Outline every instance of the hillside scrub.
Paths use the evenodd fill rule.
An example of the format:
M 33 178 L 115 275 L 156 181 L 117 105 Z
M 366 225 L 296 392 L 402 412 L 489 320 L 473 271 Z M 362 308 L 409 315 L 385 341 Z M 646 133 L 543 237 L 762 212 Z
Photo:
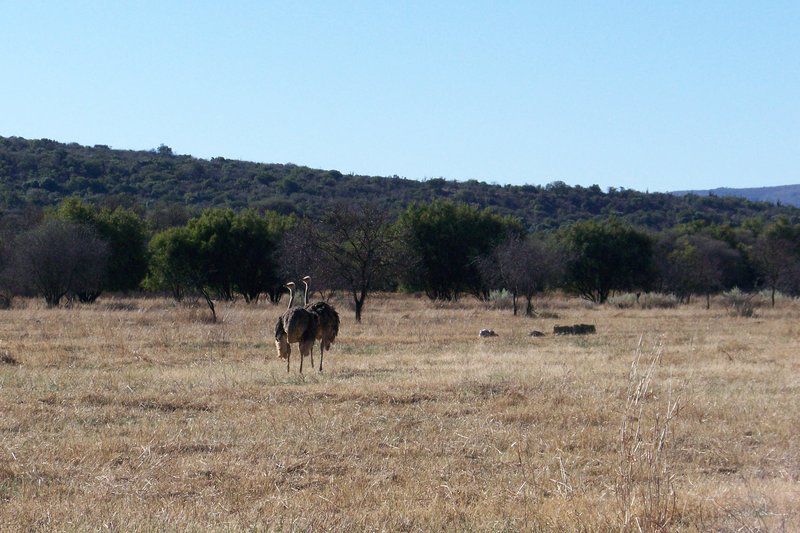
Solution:
M 420 181 L 397 177 L 361 176 L 288 164 L 262 164 L 216 157 L 209 160 L 175 154 L 166 145 L 149 151 L 118 150 L 102 145 L 91 147 L 45 139 L 29 140 L 17 137 L 0 137 L 0 207 L 22 218 L 27 207 L 57 205 L 65 198 L 74 196 L 95 204 L 120 205 L 154 214 L 151 219 L 159 231 L 175 220 L 187 220 L 186 214 L 174 211 L 175 206 L 186 206 L 191 217 L 206 208 L 271 210 L 286 215 L 318 217 L 338 202 L 373 202 L 395 215 L 413 204 L 445 199 L 492 210 L 499 215 L 516 217 L 530 230 L 556 229 L 584 219 L 605 218 L 612 214 L 633 226 L 659 230 L 698 220 L 711 224 L 729 223 L 738 226 L 753 218 L 773 219 L 782 214 L 795 222 L 800 221 L 800 209 L 727 197 L 644 193 L 628 189 L 569 186 L 560 181 L 545 185 L 499 186 L 473 180 L 459 181 L 438 178 Z

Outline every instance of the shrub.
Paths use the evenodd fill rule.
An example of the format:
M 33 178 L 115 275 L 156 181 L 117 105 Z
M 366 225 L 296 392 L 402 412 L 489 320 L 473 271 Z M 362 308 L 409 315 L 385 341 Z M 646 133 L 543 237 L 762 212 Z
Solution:
M 755 308 L 759 301 L 757 293 L 745 293 L 735 286 L 733 289 L 726 291 L 722 294 L 722 298 L 729 310 L 732 316 L 747 317 L 751 317 L 755 316 Z
M 785 301 L 790 301 L 793 299 L 792 296 L 786 294 L 780 291 L 776 290 L 774 296 L 776 304 Z M 766 301 L 772 298 L 771 290 L 767 289 L 762 289 L 758 294 L 758 299 L 761 301 Z
M 504 289 L 500 290 L 494 290 L 490 292 L 488 300 L 488 306 L 493 309 L 508 309 L 512 307 L 512 295 L 508 290 Z
M 624 293 L 626 294 L 617 295 L 609 298 L 608 303 L 613 306 L 617 307 L 621 309 L 627 309 L 635 307 L 637 303 L 636 295 L 631 293 Z

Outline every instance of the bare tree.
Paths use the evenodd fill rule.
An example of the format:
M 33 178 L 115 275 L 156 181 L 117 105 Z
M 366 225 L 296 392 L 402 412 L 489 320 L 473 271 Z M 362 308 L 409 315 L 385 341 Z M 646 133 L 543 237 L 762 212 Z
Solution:
M 310 277 L 306 275 L 302 280 L 305 286 L 304 299 L 304 308 L 309 311 L 317 317 L 317 322 L 316 339 L 320 341 L 320 360 L 319 371 L 322 372 L 323 366 L 323 360 L 325 349 L 330 350 L 331 345 L 335 340 L 339 330 L 340 320 L 338 313 L 333 306 L 324 301 L 320 301 L 313 303 L 308 303 L 308 296 Z M 311 362 L 313 368 L 314 362 L 312 345 L 311 354 Z
M 100 289 L 104 281 L 109 253 L 108 245 L 97 236 L 96 232 L 87 226 L 60 220 L 48 220 L 39 226 L 20 235 L 15 241 L 9 264 L 9 276 L 18 290 L 44 297 L 48 306 L 57 306 L 65 296 L 91 293 Z
M 688 296 L 694 293 L 704 295 L 706 300 L 706 308 L 710 309 L 710 294 L 732 287 L 736 282 L 738 272 L 741 267 L 742 259 L 740 252 L 725 242 L 702 234 L 679 237 L 668 257 L 668 269 L 665 274 L 668 287 L 680 297 L 688 300 Z
M 526 316 L 534 315 L 533 298 L 558 282 L 561 267 L 560 254 L 553 243 L 534 236 L 523 238 L 511 238 L 498 245 L 489 256 L 479 259 L 479 269 L 488 284 L 506 288 L 512 293 L 513 311 L 514 315 L 518 313 L 517 299 L 520 295 L 526 299 Z
M 362 204 L 357 206 L 341 205 L 328 211 L 319 222 L 305 221 L 292 231 L 291 246 L 283 246 L 284 261 L 290 263 L 301 259 L 305 273 L 311 275 L 320 286 L 336 287 L 346 291 L 352 296 L 356 321 L 361 321 L 364 302 L 371 291 L 385 285 L 396 263 L 396 234 L 391 218 L 383 209 L 371 204 Z
M 317 231 L 312 221 L 307 219 L 302 221 L 294 228 L 285 233 L 279 245 L 277 254 L 283 279 L 300 279 L 307 275 L 313 279 L 321 298 L 326 301 L 330 299 L 336 291 L 345 289 L 332 263 L 320 260 L 320 254 L 312 240 Z M 275 289 L 275 297 L 270 296 L 273 303 L 277 303 L 285 292 L 285 286 L 281 285 Z
M 775 307 L 775 297 L 776 291 L 795 292 L 800 284 L 800 256 L 798 256 L 797 245 L 792 239 L 777 235 L 764 234 L 755 243 L 752 250 L 752 257 L 760 278 L 760 282 L 771 292 L 771 306 Z

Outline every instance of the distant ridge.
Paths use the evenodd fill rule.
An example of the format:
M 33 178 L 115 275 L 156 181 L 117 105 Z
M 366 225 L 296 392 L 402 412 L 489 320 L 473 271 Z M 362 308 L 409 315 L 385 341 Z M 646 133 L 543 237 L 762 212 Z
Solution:
M 637 226 L 658 230 L 696 221 L 737 226 L 752 218 L 771 219 L 781 215 L 800 222 L 800 208 L 721 196 L 676 195 L 668 193 L 649 193 L 628 189 L 570 186 L 558 181 L 543 185 L 497 185 L 474 180 L 458 181 L 439 178 L 420 181 L 399 177 L 364 176 L 291 164 L 256 163 L 219 157 L 208 159 L 176 154 L 165 145 L 152 150 L 122 150 L 103 145 L 88 146 L 45 139 L 34 140 L 0 136 L 0 215 L 26 216 L 37 209 L 55 205 L 67 197 L 78 197 L 95 204 L 131 207 L 164 225 L 177 216 L 190 216 L 210 207 L 241 209 L 271 210 L 286 214 L 314 217 L 337 203 L 372 202 L 392 212 L 398 212 L 413 203 L 450 200 L 490 209 L 500 214 L 517 217 L 531 230 L 553 229 L 581 220 L 614 216 Z
M 719 188 L 708 190 L 676 191 L 671 194 L 680 196 L 691 194 L 702 196 L 734 197 L 747 199 L 753 201 L 768 202 L 773 204 L 792 205 L 790 206 L 800 207 L 800 184 L 788 185 L 751 188 Z

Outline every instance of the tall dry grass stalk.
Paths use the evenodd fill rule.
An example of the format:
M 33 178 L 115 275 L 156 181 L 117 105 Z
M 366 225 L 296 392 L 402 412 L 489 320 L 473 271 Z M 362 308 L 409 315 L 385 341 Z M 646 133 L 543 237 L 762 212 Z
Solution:
M 678 413 L 678 401 L 672 397 L 672 385 L 668 384 L 666 401 L 660 402 L 653 390 L 654 375 L 663 355 L 663 345 L 660 340 L 655 343 L 649 353 L 645 354 L 641 336 L 629 371 L 625 404 L 620 428 L 619 447 L 619 462 L 617 474 L 616 487 L 622 530 L 655 531 L 666 529 L 672 522 L 675 516 L 677 496 L 674 483 L 676 475 L 670 460 L 670 449 L 673 421 Z

